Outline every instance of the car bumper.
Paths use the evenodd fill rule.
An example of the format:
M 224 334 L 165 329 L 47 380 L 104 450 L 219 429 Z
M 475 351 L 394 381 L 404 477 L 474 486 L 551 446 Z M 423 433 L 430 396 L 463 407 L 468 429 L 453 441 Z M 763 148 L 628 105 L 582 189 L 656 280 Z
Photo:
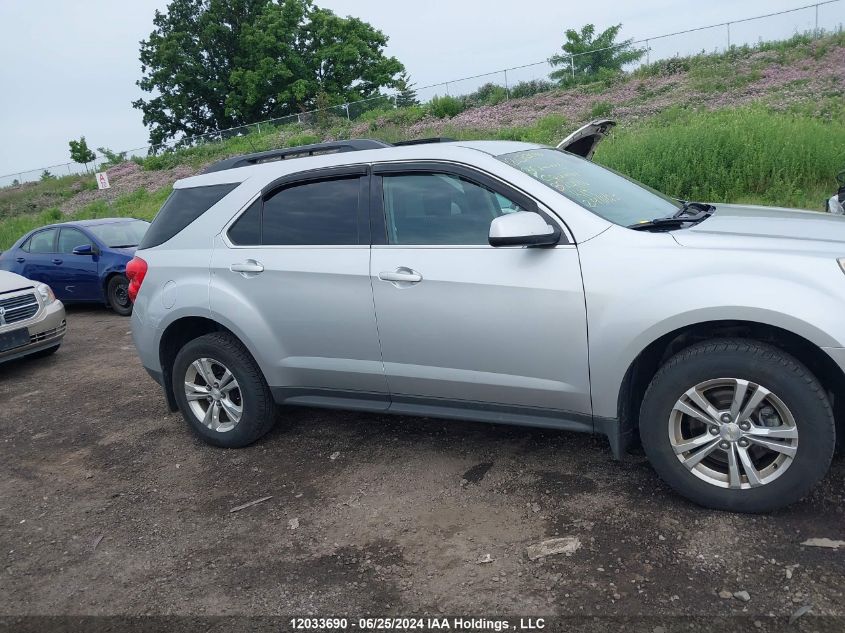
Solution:
M 55 346 L 60 344 L 66 332 L 66 316 L 64 306 L 60 301 L 56 300 L 44 309 L 41 317 L 36 322 L 23 326 L 28 330 L 30 343 L 0 352 L 0 363 L 2 363 L 23 357 Z M 14 325 L 4 327 L 1 331 L 10 331 L 16 329 Z

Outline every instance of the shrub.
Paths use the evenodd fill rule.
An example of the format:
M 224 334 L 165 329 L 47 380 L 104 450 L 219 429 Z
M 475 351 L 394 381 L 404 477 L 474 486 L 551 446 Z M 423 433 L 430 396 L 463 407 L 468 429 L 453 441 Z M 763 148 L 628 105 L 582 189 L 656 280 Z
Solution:
M 493 83 L 486 83 L 475 91 L 463 97 L 464 102 L 466 107 L 474 107 L 484 105 L 495 105 L 504 101 L 508 98 L 508 92 L 504 87 Z
M 533 80 L 519 82 L 509 89 L 511 98 L 525 98 L 539 93 L 551 91 L 556 88 L 556 84 L 542 79 L 537 79 Z
M 428 104 L 429 110 L 432 115 L 437 118 L 450 118 L 456 116 L 465 110 L 465 105 L 463 101 L 457 98 L 448 95 L 440 96 L 435 95 Z
M 612 104 L 606 101 L 597 101 L 592 104 L 590 111 L 591 118 L 600 118 L 609 116 L 611 113 L 613 108 Z

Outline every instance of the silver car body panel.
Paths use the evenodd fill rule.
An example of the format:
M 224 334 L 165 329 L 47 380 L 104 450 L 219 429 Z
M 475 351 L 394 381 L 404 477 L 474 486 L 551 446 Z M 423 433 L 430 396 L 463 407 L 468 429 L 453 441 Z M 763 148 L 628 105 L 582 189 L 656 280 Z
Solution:
M 309 404 L 382 410 L 606 431 L 619 412 L 620 390 L 627 370 L 649 344 L 679 328 L 712 321 L 751 321 L 785 329 L 820 347 L 845 371 L 845 322 L 841 318 L 845 279 L 836 259 L 845 256 L 845 218 L 787 210 L 718 204 L 714 215 L 693 228 L 666 233 L 632 231 L 601 218 L 534 179 L 496 159 L 495 155 L 539 147 L 527 143 L 481 141 L 422 145 L 324 155 L 214 172 L 178 181 L 175 188 L 238 182 L 244 183 L 162 246 L 137 252 L 150 266 L 133 310 L 133 335 L 143 363 L 152 374 L 160 376 L 159 341 L 168 326 L 185 315 L 214 319 L 239 337 L 255 358 L 279 400 Z M 286 174 L 343 165 L 365 165 L 404 161 L 435 161 L 468 166 L 509 184 L 534 200 L 559 223 L 568 243 L 549 248 L 471 246 L 235 247 L 224 238 L 225 229 L 265 187 Z M 232 264 L 250 259 L 262 262 L 266 271 L 251 279 L 230 270 Z M 399 269 L 419 273 L 421 281 L 408 284 L 379 277 Z

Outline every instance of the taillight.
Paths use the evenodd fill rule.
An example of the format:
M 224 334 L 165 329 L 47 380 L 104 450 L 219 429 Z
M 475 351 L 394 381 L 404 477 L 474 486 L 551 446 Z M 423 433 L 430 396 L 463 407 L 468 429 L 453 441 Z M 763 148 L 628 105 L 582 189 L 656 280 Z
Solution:
M 129 280 L 128 293 L 130 300 L 134 303 L 148 269 L 146 261 L 139 257 L 135 257 L 127 263 L 125 271 L 126 276 Z

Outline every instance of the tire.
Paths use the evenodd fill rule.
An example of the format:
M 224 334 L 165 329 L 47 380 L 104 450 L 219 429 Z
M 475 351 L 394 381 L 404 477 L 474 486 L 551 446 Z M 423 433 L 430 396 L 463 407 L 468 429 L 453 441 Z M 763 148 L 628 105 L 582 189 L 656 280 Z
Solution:
M 198 436 L 211 445 L 228 448 L 240 448 L 255 442 L 271 429 L 275 420 L 275 406 L 268 386 L 259 367 L 244 346 L 232 335 L 224 333 L 211 333 L 188 342 L 177 354 L 172 369 L 172 385 L 178 406 L 184 418 Z M 202 383 L 208 384 L 201 371 L 204 367 L 206 375 L 210 369 L 213 374 L 211 387 L 218 383 L 219 389 L 215 395 L 218 399 L 199 398 L 210 389 L 203 390 Z M 189 403 L 186 386 L 189 382 L 194 385 L 191 390 L 195 399 Z M 232 381 L 225 382 L 225 368 L 233 377 L 236 388 L 231 388 Z M 217 405 L 218 417 L 208 411 Z M 235 421 L 238 405 L 240 409 L 239 418 Z
M 823 387 L 807 368 L 790 355 L 770 345 L 743 339 L 722 339 L 694 345 L 678 353 L 660 368 L 647 389 L 640 411 L 640 437 L 650 463 L 664 481 L 683 496 L 704 507 L 735 512 L 760 513 L 784 507 L 803 498 L 828 471 L 836 441 L 833 414 Z M 683 407 L 696 403 L 697 394 L 703 394 L 715 413 L 716 425 L 709 423 L 715 418 L 699 406 L 692 406 L 693 412 L 704 416 L 689 415 Z M 701 442 L 694 449 L 685 451 L 689 441 Z M 752 405 L 752 400 L 764 398 L 758 405 Z M 759 437 L 763 433 L 774 433 L 769 437 Z
M 114 312 L 121 316 L 131 316 L 133 307 L 128 295 L 128 279 L 123 275 L 114 275 L 109 280 L 107 286 L 107 297 L 109 304 Z

